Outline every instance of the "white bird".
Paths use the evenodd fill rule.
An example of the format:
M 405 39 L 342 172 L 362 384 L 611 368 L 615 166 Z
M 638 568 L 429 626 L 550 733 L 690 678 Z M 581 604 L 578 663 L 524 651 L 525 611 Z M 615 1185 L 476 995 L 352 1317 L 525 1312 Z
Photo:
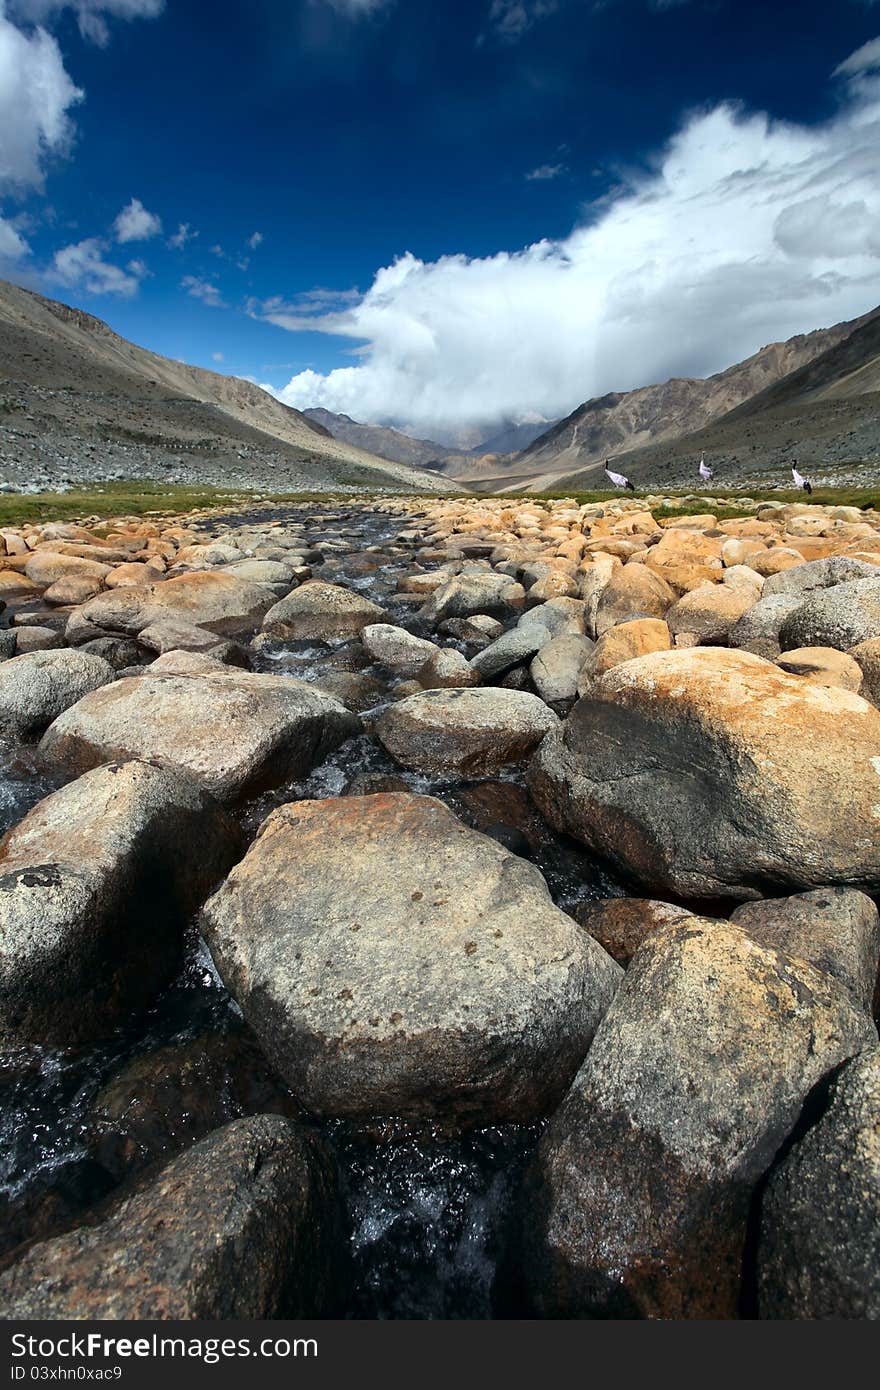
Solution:
M 701 456 L 699 467 L 699 476 L 705 481 L 709 481 L 714 477 L 714 473 L 713 469 L 705 464 L 704 456 Z
M 635 488 L 628 478 L 621 474 L 612 470 L 608 466 L 608 460 L 605 461 L 604 471 L 609 480 L 617 487 L 624 488 L 633 492 Z
M 795 487 L 811 495 L 813 490 L 810 481 L 801 474 L 797 468 L 797 459 L 791 468 L 792 476 L 794 481 Z

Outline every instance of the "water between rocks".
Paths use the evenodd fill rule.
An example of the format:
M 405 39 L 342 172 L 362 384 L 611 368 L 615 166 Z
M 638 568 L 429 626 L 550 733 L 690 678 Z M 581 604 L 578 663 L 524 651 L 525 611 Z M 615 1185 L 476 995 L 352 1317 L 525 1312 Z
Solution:
M 321 1127 L 338 1155 L 350 1223 L 354 1276 L 348 1314 L 356 1318 L 488 1318 L 515 1314 L 515 1279 L 509 1286 L 504 1264 L 517 1218 L 522 1175 L 539 1136 L 540 1126 L 493 1126 L 454 1140 L 437 1133 L 408 1133 L 389 1125 L 387 1133 L 364 1135 L 338 1123 Z M 28 1236 L 27 1212 L 49 1201 L 59 1220 L 75 1224 L 77 1214 L 112 1191 L 113 1179 L 89 1153 L 89 1113 L 102 1086 L 120 1067 L 159 1048 L 238 1027 L 239 1014 L 214 969 L 211 958 L 193 926 L 180 975 L 151 1009 L 103 1045 L 74 1051 L 35 1050 L 0 1060 L 0 1228 L 7 1215 L 18 1240 Z M 290 800 L 341 795 L 352 777 L 366 773 L 401 777 L 412 790 L 441 797 L 463 820 L 481 829 L 498 804 L 514 805 L 525 819 L 533 860 L 543 872 L 555 901 L 563 908 L 585 899 L 622 894 L 625 889 L 580 847 L 551 831 L 525 799 L 522 767 L 484 783 L 449 783 L 401 771 L 373 738 L 365 734 L 346 743 L 304 781 L 283 786 L 244 805 L 239 815 L 251 835 L 272 808 Z M 356 588 L 386 609 L 389 621 L 418 630 L 411 607 L 394 600 L 397 579 L 412 563 L 411 555 L 391 549 L 375 572 L 346 574 L 345 557 L 390 544 L 401 523 L 371 512 L 325 515 L 317 507 L 310 520 L 309 543 L 325 547 L 325 562 L 315 576 Z M 41 766 L 32 748 L 0 749 L 0 834 L 16 823 L 62 779 Z M 273 647 L 260 654 L 256 668 L 313 680 L 328 647 L 315 643 Z M 286 518 L 275 508 L 263 518 L 252 513 L 222 519 L 231 526 Z

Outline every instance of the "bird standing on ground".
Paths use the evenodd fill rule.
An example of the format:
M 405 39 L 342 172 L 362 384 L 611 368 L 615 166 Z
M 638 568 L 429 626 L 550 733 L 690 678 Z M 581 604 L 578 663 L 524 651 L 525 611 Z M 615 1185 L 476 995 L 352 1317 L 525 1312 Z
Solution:
M 714 473 L 713 469 L 705 464 L 705 460 L 703 454 L 701 457 L 699 467 L 699 474 L 702 480 L 709 481 L 714 477 Z
M 604 471 L 609 480 L 617 487 L 624 488 L 630 491 L 634 492 L 635 488 L 628 478 L 622 474 L 614 471 L 609 468 L 609 460 L 605 461 Z
M 791 470 L 795 487 L 811 495 L 813 490 L 810 481 L 799 472 L 797 466 L 797 460 L 795 460 Z

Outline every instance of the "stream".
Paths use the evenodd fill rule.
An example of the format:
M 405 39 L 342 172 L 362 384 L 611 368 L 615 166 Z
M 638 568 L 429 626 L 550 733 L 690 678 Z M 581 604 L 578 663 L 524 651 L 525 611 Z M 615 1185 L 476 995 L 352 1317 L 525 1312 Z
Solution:
M 412 1133 L 390 1124 L 382 1133 L 359 1133 L 339 1122 L 320 1126 L 337 1155 L 350 1226 L 354 1276 L 346 1315 L 355 1318 L 486 1318 L 516 1315 L 516 1293 L 506 1268 L 524 1171 L 538 1138 L 540 1126 L 486 1128 L 453 1140 L 434 1132 Z M 121 1069 L 164 1048 L 242 1031 L 239 1010 L 226 992 L 193 923 L 178 976 L 151 1009 L 99 1046 L 61 1051 L 31 1048 L 0 1057 L 0 1255 L 34 1233 L 44 1235 L 72 1225 L 113 1190 L 117 1180 L 96 1155 L 91 1139 L 93 1109 L 98 1093 Z M 563 910 L 584 899 L 622 895 L 626 888 L 581 847 L 548 828 L 526 795 L 521 766 L 481 782 L 448 782 L 402 771 L 367 732 L 341 746 L 304 780 L 286 784 L 245 803 L 237 812 L 249 837 L 275 807 L 291 800 L 344 796 L 353 779 L 393 778 L 412 790 L 437 796 L 467 823 L 526 853 L 543 872 L 554 900 Z M 411 551 L 391 544 L 402 522 L 388 516 L 316 508 L 309 520 L 306 539 L 326 556 L 314 576 L 356 588 L 386 609 L 389 621 L 421 633 L 413 605 L 395 598 L 398 578 L 414 564 Z M 359 671 L 367 682 L 365 701 L 386 699 L 388 677 L 365 660 L 359 642 L 268 644 L 257 654 L 253 668 L 314 681 L 326 666 Z M 6 831 L 61 782 L 58 775 L 41 766 L 33 746 L 0 750 L 0 828 Z M 259 526 L 262 521 L 288 519 L 282 510 L 222 517 L 223 525 Z

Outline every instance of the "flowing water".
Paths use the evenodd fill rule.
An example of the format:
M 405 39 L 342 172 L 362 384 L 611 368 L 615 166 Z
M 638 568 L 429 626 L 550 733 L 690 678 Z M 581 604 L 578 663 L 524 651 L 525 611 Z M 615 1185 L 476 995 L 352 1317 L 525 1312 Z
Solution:
M 348 1314 L 361 1318 L 485 1318 L 508 1315 L 515 1306 L 506 1268 L 518 1216 L 522 1175 L 539 1136 L 539 1127 L 495 1126 L 453 1140 L 435 1131 L 412 1133 L 391 1124 L 383 1133 L 358 1132 L 340 1123 L 322 1127 L 338 1158 L 350 1226 L 354 1274 Z M 71 1050 L 27 1049 L 0 1058 L 0 1230 L 5 1234 L 0 1253 L 33 1234 L 44 1234 L 81 1220 L 83 1212 L 110 1192 L 116 1180 L 94 1155 L 92 1114 L 99 1091 L 122 1067 L 159 1049 L 241 1029 L 240 1017 L 193 925 L 178 977 L 149 1011 L 100 1046 Z M 347 742 L 303 780 L 282 786 L 244 805 L 238 814 L 249 835 L 276 806 L 292 800 L 343 795 L 354 776 L 393 777 L 415 791 L 441 797 L 465 822 L 494 834 L 509 830 L 544 874 L 555 901 L 565 909 L 584 899 L 622 894 L 623 888 L 579 846 L 551 832 L 527 799 L 521 767 L 482 782 L 454 782 L 403 772 L 367 733 Z M 345 550 L 327 550 L 318 576 L 356 587 L 382 606 L 392 620 L 418 631 L 412 608 L 394 598 L 398 576 L 413 564 L 406 550 L 378 551 L 373 571 L 346 573 L 346 557 L 388 545 L 401 523 L 367 513 L 335 521 L 312 517 L 306 538 L 317 545 L 330 539 Z M 0 825 L 5 831 L 60 782 L 58 776 L 42 766 L 32 747 L 0 751 Z M 344 665 L 358 644 L 271 644 L 259 655 L 258 668 L 312 680 L 333 656 Z M 227 522 L 259 526 L 251 514 Z M 363 673 L 382 683 L 386 676 L 366 666 Z

